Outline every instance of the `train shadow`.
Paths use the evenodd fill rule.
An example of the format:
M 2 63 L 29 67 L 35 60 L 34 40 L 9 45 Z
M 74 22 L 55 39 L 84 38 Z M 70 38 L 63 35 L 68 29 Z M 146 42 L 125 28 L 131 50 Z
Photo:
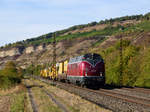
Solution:
M 22 79 L 31 79 L 29 77 L 25 77 Z
M 126 88 L 131 88 L 131 89 L 136 87 L 123 86 L 121 86 L 109 85 L 107 84 L 103 86 L 90 86 L 86 87 L 86 88 L 94 90 L 106 89 L 109 90 L 117 89 Z
M 34 84 L 32 85 L 27 85 L 26 88 L 35 88 L 33 87 L 43 88 L 43 86 L 41 85 Z
M 101 87 L 100 89 L 106 89 L 111 90 L 115 89 L 128 88 L 133 88 L 135 87 L 124 86 L 120 86 L 110 85 L 106 84 L 106 85 Z

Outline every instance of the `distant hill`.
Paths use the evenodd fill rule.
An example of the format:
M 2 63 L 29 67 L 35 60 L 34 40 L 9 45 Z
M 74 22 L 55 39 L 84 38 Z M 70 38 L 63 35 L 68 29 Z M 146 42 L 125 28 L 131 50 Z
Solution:
M 52 43 L 53 41 L 52 37 L 55 32 L 57 44 L 56 46 L 57 50 L 56 53 L 58 62 L 75 56 L 90 52 L 93 52 L 101 54 L 105 60 L 106 64 L 106 71 L 107 83 L 116 85 L 135 86 L 141 86 L 150 87 L 150 28 L 150 13 L 143 15 L 138 15 L 121 17 L 102 21 L 98 22 L 94 22 L 82 25 L 78 25 L 70 27 L 70 28 L 43 35 L 36 38 L 33 38 L 18 42 L 9 44 L 0 48 L 0 67 L 3 67 L 6 62 L 12 60 L 20 67 L 25 68 L 31 67 L 31 63 L 35 68 L 37 65 L 41 65 L 44 67 L 48 66 L 52 63 L 53 49 Z M 122 47 L 123 45 L 122 51 L 123 55 L 122 60 L 122 68 L 120 68 L 120 40 L 122 36 Z M 122 70 L 122 74 L 120 74 L 120 70 Z
M 39 37 L 29 39 L 21 41 L 19 41 L 15 43 L 11 43 L 3 47 L 9 47 L 22 46 L 37 45 L 44 44 L 48 44 L 52 42 L 52 40 L 51 38 L 55 32 L 57 35 L 57 41 L 64 40 L 70 38 L 87 37 L 101 35 L 111 35 L 120 29 L 120 27 L 124 26 L 126 23 L 126 25 L 130 24 L 135 24 L 137 20 L 138 21 L 149 20 L 150 18 L 150 13 L 146 13 L 148 14 L 142 15 L 125 16 L 123 17 L 115 18 L 107 20 L 102 20 L 99 22 L 93 22 L 86 24 L 73 26 L 67 29 L 62 30 L 54 32 L 39 36 Z M 111 28 L 112 27 L 115 29 L 110 30 Z

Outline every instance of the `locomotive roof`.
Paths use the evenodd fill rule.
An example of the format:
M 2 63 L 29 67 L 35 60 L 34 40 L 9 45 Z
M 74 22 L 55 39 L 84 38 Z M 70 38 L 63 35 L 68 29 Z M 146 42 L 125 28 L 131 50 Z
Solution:
M 72 58 L 70 58 L 69 63 L 81 61 L 83 60 L 83 57 L 86 57 L 84 58 L 89 57 L 97 57 L 97 56 L 101 58 L 102 60 L 102 58 L 99 54 L 93 53 L 88 53 L 86 54 Z

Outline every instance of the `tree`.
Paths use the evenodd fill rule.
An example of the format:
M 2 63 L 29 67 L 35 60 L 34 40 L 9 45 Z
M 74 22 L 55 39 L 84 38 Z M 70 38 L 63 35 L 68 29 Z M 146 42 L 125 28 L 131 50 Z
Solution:
M 3 75 L 10 77 L 16 77 L 17 75 L 17 69 L 15 63 L 12 61 L 8 61 L 5 65 L 5 66 L 3 70 Z
M 17 68 L 14 62 L 12 61 L 8 61 L 5 65 L 4 69 L 0 70 L 0 88 L 2 88 L 6 89 L 14 85 L 16 85 L 16 84 L 21 82 L 21 79 L 22 73 L 21 69 L 17 69 Z

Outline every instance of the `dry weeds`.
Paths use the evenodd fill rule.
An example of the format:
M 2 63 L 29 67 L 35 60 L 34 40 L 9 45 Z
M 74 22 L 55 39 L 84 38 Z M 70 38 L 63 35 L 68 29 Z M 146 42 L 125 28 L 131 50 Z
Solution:
M 72 111 L 81 112 L 109 112 L 111 111 L 101 108 L 98 106 L 90 102 L 85 100 L 80 97 L 70 93 L 66 91 L 53 86 L 48 85 L 39 81 L 37 81 L 38 83 L 43 85 L 46 89 L 47 88 L 48 91 L 55 94 L 57 98 L 61 99 L 63 103 L 64 102 L 67 106 L 68 105 L 73 108 Z
M 18 95 L 16 94 L 20 93 L 18 92 L 24 90 L 24 86 L 20 84 L 20 85 L 17 86 L 7 90 L 1 90 L 0 93 L 0 112 L 10 112 L 11 111 L 12 101 L 13 103 L 14 94 Z
M 47 96 L 45 92 L 43 92 L 42 88 L 39 88 L 40 85 L 38 83 L 37 85 L 32 82 L 34 81 L 30 80 L 27 80 L 26 82 L 30 87 L 31 85 L 32 94 L 37 107 L 39 112 L 61 112 L 61 109 Z
M 0 96 L 0 112 L 10 112 L 10 96 Z
M 23 88 L 23 85 L 19 85 L 17 86 L 10 88 L 12 89 L 4 90 L 0 90 L 0 95 L 2 96 L 14 93 L 18 92 L 19 90 Z

